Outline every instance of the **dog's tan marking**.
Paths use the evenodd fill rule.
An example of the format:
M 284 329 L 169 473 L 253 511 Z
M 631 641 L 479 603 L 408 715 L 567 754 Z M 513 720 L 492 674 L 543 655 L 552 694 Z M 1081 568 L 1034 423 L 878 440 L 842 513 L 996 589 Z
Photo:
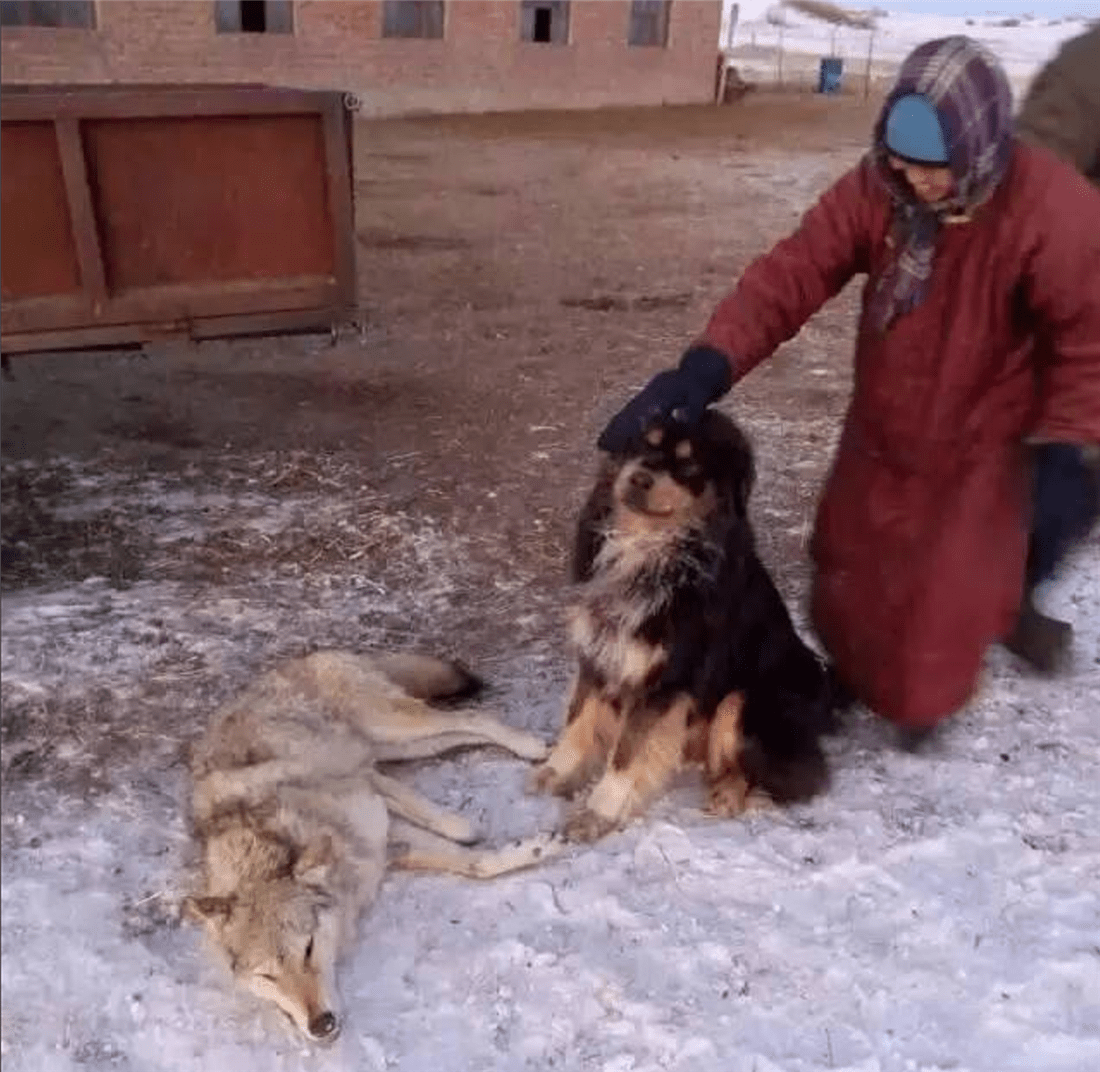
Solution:
M 614 828 L 639 811 L 661 791 L 681 764 L 687 733 L 687 723 L 694 702 L 687 696 L 680 696 L 654 723 L 627 765 L 620 769 L 609 768 L 592 789 L 582 809 L 569 819 L 565 835 L 576 840 L 590 840 Z
M 750 785 L 741 772 L 730 772 L 711 784 L 708 793 L 707 813 L 719 818 L 734 818 L 750 812 L 768 810 L 774 807 L 774 803 L 765 791 Z
M 583 652 L 590 661 L 598 667 L 609 681 L 616 682 L 619 688 L 638 688 L 660 669 L 667 657 L 664 647 L 647 643 L 633 634 L 630 627 L 633 622 L 601 627 L 587 606 L 581 605 L 573 612 L 571 626 L 571 640 L 578 651 Z
M 567 724 L 545 763 L 534 771 L 529 784 L 532 792 L 548 792 L 563 796 L 570 796 L 592 777 L 597 769 L 605 763 L 621 731 L 622 719 L 607 701 L 594 691 L 586 691 L 584 697 L 580 698 L 576 713 Z
M 741 693 L 731 693 L 720 702 L 711 721 L 707 745 L 706 772 L 711 779 L 717 779 L 728 770 L 737 769 L 743 744 L 741 722 L 745 696 Z
M 659 426 L 654 426 L 647 431 L 645 435 L 646 442 L 655 447 L 660 446 L 664 439 L 665 434 L 664 429 Z
M 708 793 L 707 812 L 717 817 L 724 818 L 736 817 L 745 811 L 750 789 L 748 782 L 739 771 L 734 770 L 726 773 L 710 783 Z
M 690 439 L 684 439 L 677 443 L 674 452 L 676 457 L 683 460 L 692 457 L 693 453 L 693 447 Z

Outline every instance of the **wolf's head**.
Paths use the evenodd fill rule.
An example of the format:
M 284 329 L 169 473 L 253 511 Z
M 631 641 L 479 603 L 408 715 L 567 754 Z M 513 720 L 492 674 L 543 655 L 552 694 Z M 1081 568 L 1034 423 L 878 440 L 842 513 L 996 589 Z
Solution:
M 340 919 L 336 900 L 326 886 L 331 860 L 331 845 L 327 840 L 304 853 L 286 873 L 245 880 L 229 895 L 188 897 L 184 907 L 190 916 L 202 922 L 215 943 L 226 955 L 236 980 L 259 997 L 274 1002 L 304 1035 L 314 1041 L 331 1042 L 339 1035 L 339 1021 L 334 1009 L 335 960 L 339 946 Z

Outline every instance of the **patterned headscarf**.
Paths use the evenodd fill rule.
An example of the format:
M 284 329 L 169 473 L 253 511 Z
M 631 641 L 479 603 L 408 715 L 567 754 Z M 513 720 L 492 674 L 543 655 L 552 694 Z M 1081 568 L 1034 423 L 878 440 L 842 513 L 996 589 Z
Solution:
M 917 307 L 925 298 L 940 227 L 947 218 L 967 217 L 992 195 L 1006 172 L 1012 153 L 1012 94 L 1006 75 L 996 58 L 976 41 L 961 34 L 927 42 L 914 50 L 904 62 L 875 127 L 873 155 L 893 200 L 892 235 L 896 251 L 895 259 L 882 277 L 874 298 L 873 321 L 883 333 L 900 316 Z M 956 188 L 947 202 L 926 205 L 917 199 L 902 176 L 890 167 L 885 132 L 887 118 L 896 100 L 913 93 L 922 94 L 936 107 Z

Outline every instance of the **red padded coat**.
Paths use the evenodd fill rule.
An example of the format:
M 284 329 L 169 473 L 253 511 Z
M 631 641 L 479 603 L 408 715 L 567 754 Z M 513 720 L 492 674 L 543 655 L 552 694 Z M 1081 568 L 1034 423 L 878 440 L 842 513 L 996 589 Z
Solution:
M 811 315 L 858 274 L 867 274 L 855 356 L 855 382 L 838 449 L 818 507 L 813 542 L 812 616 L 815 628 L 848 685 L 870 708 L 904 726 L 930 726 L 963 706 L 975 689 L 986 647 L 1009 631 L 1021 598 L 1028 512 L 1024 440 L 1100 443 L 1100 194 L 1069 166 L 1042 149 L 1016 143 L 1008 172 L 993 195 L 968 220 L 941 227 L 927 297 L 882 335 L 871 326 L 868 301 L 891 256 L 889 195 L 870 154 L 823 195 L 793 234 L 747 268 L 735 289 L 717 307 L 700 341 L 730 355 L 735 381 L 796 333 Z

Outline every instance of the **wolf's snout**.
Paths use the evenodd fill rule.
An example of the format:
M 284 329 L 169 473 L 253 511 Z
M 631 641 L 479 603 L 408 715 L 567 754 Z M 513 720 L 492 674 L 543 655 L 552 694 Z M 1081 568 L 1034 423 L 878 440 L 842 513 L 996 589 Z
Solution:
M 325 1011 L 312 1018 L 309 1023 L 309 1032 L 314 1039 L 327 1041 L 335 1038 L 338 1033 L 338 1022 L 336 1017 L 331 1011 Z

